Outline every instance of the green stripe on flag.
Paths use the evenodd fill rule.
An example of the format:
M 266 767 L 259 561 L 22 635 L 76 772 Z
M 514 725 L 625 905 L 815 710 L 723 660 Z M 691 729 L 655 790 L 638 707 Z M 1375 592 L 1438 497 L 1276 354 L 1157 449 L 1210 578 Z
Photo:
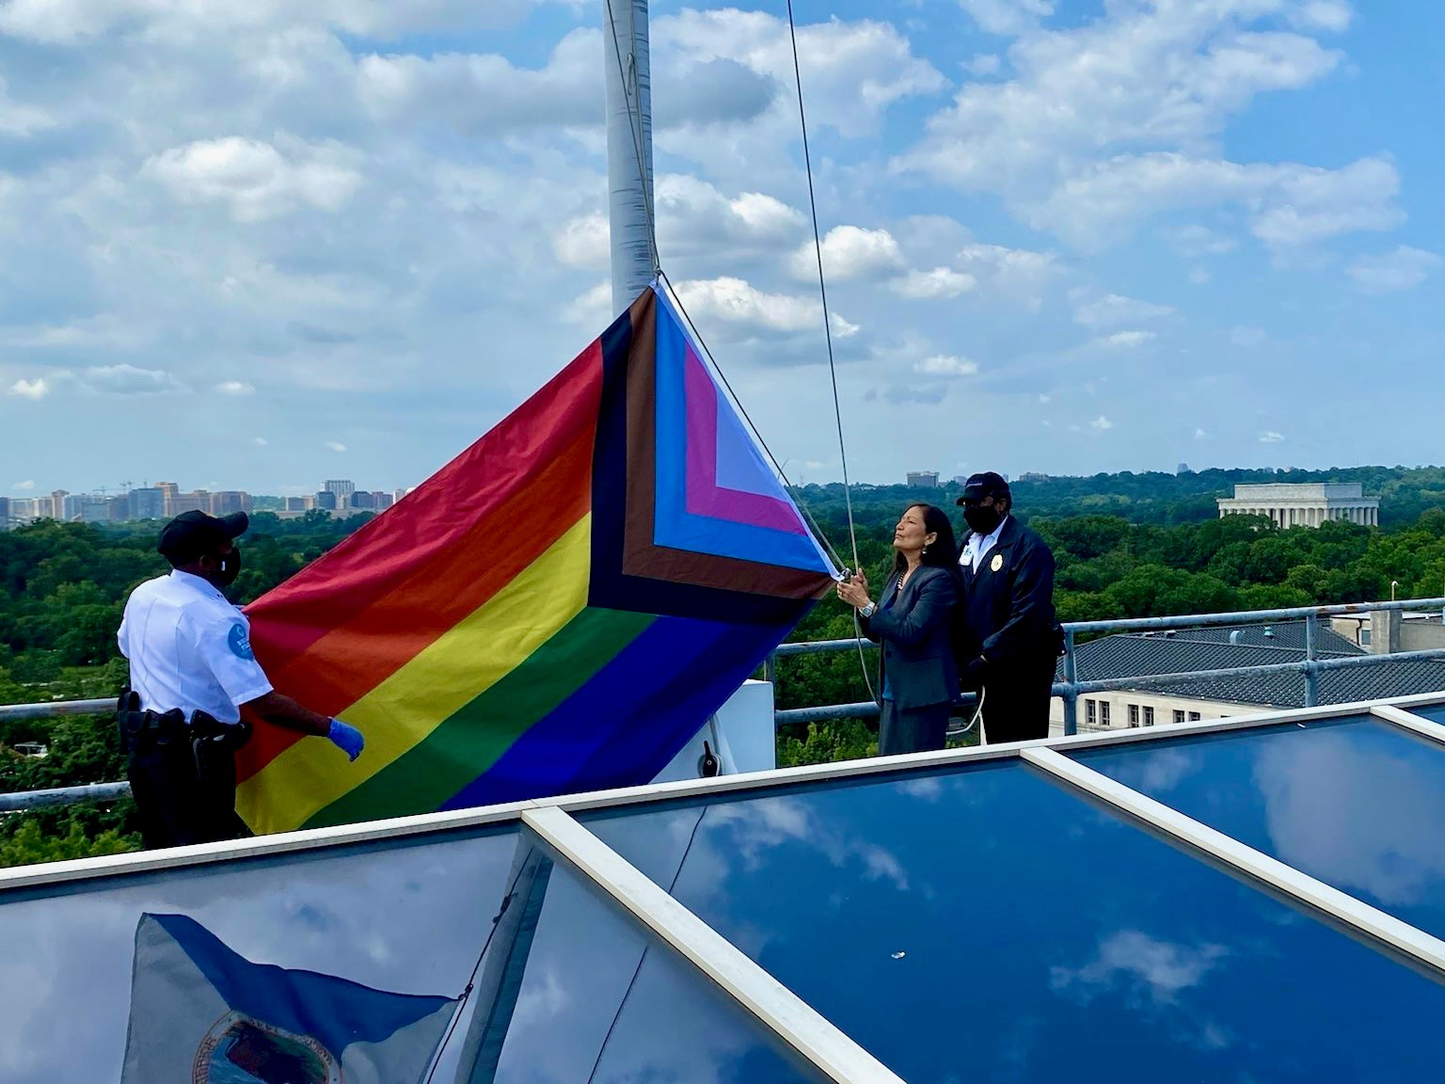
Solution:
M 311 816 L 302 827 L 310 828 L 407 815 L 436 809 L 492 767 L 528 728 L 559 706 L 585 684 L 656 619 L 651 615 L 587 607 L 503 678 L 438 725 L 422 742 L 366 781 Z

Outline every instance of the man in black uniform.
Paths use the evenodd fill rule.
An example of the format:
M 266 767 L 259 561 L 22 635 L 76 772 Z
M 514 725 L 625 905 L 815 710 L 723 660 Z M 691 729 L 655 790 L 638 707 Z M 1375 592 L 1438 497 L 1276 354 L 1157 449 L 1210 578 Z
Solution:
M 957 504 L 963 507 L 966 524 L 959 555 L 962 588 L 952 627 L 952 646 L 964 690 L 980 692 L 985 735 L 989 744 L 1047 737 L 1049 729 L 1049 699 L 1062 639 L 1052 600 L 1055 565 L 1053 555 L 1039 535 L 1010 515 L 1012 493 L 1003 477 L 986 471 L 969 477 Z

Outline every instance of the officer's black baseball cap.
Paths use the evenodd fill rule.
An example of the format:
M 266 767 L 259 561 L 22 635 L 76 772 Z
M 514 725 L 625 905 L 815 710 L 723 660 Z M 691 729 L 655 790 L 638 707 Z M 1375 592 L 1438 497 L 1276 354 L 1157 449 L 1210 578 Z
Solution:
M 957 505 L 980 501 L 988 497 L 1008 497 L 1011 501 L 1011 492 L 1008 484 L 1001 475 L 994 472 L 982 472 L 971 475 L 966 481 L 962 495 L 956 501 Z
M 173 565 L 186 564 L 214 551 L 222 544 L 238 537 L 248 529 L 249 519 L 245 512 L 237 512 L 221 517 L 215 517 L 197 510 L 182 513 L 168 522 L 162 530 L 157 548 Z

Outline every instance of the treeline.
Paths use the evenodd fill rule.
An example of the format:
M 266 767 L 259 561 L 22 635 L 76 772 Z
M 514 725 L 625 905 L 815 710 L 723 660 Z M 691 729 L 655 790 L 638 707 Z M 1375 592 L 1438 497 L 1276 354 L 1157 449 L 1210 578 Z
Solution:
M 1203 521 L 1217 516 L 1216 498 L 1231 496 L 1236 484 L 1360 483 L 1366 495 L 1381 498 L 1381 526 L 1388 529 L 1413 525 L 1427 509 L 1445 506 L 1445 467 L 1365 466 L 1318 471 L 1215 469 L 1177 474 L 1155 472 L 1016 479 L 1010 482 L 1016 509 L 1023 518 L 1096 514 L 1117 516 L 1136 524 L 1168 525 Z M 951 510 L 960 487 L 950 482 L 939 489 L 923 490 L 899 486 L 855 486 L 851 495 L 856 511 L 875 503 L 895 503 L 913 498 L 931 499 Z M 844 492 L 840 483 L 826 486 L 808 485 L 795 490 L 796 495 L 825 526 L 844 523 Z

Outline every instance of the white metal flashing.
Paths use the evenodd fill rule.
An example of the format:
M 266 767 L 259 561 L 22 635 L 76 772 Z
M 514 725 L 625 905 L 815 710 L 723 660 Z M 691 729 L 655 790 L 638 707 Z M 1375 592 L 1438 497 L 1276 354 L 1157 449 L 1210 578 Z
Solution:
M 1050 748 L 1024 749 L 1022 758 L 1053 776 L 1149 824 L 1320 911 L 1424 963 L 1440 973 L 1445 973 L 1445 942 L 1429 934 L 1191 818 Z
M 861 1084 L 904 1084 L 889 1069 L 565 812 L 556 806 L 526 810 L 522 821 L 566 861 L 591 880 L 658 937 L 690 961 L 712 982 L 747 1010 L 781 1040 L 833 1081 Z
M 1392 705 L 1378 705 L 1372 709 L 1372 715 L 1382 720 L 1413 732 L 1437 743 L 1445 744 L 1445 726 Z
M 79 880 L 140 873 L 206 864 L 231 859 L 275 856 L 295 852 L 519 821 L 520 812 L 534 803 L 522 802 L 482 808 L 474 808 L 306 830 L 159 850 L 132 852 L 91 858 L 0 868 L 0 895 L 7 891 Z

